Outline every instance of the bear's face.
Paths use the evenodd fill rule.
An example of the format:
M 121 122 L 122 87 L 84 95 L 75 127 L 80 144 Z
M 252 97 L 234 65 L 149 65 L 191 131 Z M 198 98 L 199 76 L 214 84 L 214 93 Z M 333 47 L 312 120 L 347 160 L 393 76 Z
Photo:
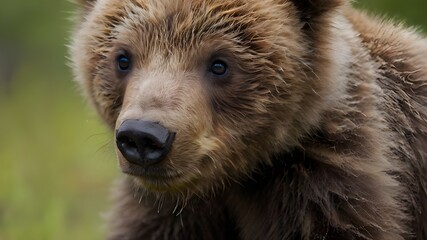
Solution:
M 125 121 L 132 120 L 148 121 L 159 125 L 174 135 L 173 143 L 165 156 L 155 164 L 141 165 L 129 160 L 122 151 L 116 150 L 122 171 L 135 177 L 135 181 L 146 189 L 156 192 L 192 192 L 204 193 L 223 185 L 230 180 L 237 181 L 251 172 L 261 163 L 269 164 L 271 155 L 296 145 L 300 136 L 317 120 L 318 105 L 312 95 L 326 94 L 311 77 L 315 76 L 306 58 L 312 53 L 300 14 L 300 6 L 296 6 L 293 1 L 261 0 L 100 0 L 89 5 L 75 33 L 71 49 L 74 70 L 77 79 L 102 117 L 117 133 Z

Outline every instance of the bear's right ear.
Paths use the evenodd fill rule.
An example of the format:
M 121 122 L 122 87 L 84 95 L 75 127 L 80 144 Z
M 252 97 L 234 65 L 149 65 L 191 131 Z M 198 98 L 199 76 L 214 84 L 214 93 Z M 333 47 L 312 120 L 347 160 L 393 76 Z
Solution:
M 300 14 L 302 19 L 309 21 L 313 19 L 331 11 L 332 11 L 348 2 L 350 0 L 290 0 L 295 6 L 298 10 Z

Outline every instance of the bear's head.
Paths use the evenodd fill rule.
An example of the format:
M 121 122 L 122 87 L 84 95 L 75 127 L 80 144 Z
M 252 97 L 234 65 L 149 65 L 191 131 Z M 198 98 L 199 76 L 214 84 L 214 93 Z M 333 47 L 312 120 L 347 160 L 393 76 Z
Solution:
M 346 3 L 342 0 L 121 0 L 87 1 L 81 3 L 83 7 L 70 49 L 75 77 L 100 115 L 115 132 L 119 164 L 123 172 L 133 176 L 136 183 L 151 192 L 188 193 L 203 194 L 224 186 L 231 181 L 239 181 L 254 172 L 260 164 L 272 164 L 271 156 L 297 146 L 302 138 L 318 123 L 322 112 L 334 98 L 341 87 L 335 81 L 340 74 L 339 67 L 345 56 L 338 45 L 333 46 L 335 33 L 332 22 L 339 17 L 340 6 Z

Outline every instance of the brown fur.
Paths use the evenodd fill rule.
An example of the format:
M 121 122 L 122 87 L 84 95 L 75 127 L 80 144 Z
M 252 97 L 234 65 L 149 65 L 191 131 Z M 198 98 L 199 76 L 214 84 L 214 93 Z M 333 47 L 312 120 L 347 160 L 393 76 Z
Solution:
M 367 15 L 351 8 L 345 0 L 233 0 L 100 0 L 86 4 L 70 49 L 76 78 L 99 113 L 113 130 L 127 119 L 141 119 L 159 122 L 177 134 L 171 151 L 161 165 L 154 168 L 143 169 L 127 162 L 117 150 L 121 170 L 129 174 L 122 177 L 115 188 L 116 204 L 109 217 L 110 225 L 109 239 L 372 239 L 376 240 L 427 239 L 427 41 L 414 31 Z M 122 49 L 132 53 L 133 69 L 124 77 L 116 72 L 115 59 Z M 207 73 L 209 62 L 216 58 L 224 59 L 228 64 L 230 72 L 225 79 L 219 79 Z

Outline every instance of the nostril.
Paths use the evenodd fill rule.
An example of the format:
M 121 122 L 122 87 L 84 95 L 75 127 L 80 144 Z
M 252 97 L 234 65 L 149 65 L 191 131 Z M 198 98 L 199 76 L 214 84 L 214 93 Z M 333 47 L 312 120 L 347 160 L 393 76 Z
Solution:
M 137 146 L 137 145 L 131 138 L 123 137 L 122 137 L 120 141 L 125 148 L 134 149 L 138 149 Z
M 149 140 L 150 139 L 143 139 L 141 142 L 141 146 L 145 151 L 150 152 L 150 151 L 155 150 L 161 148 L 161 146 L 160 146 L 154 142 Z
M 131 137 L 125 136 L 121 136 L 117 138 L 117 145 L 120 151 L 125 157 L 127 159 L 132 162 L 136 162 L 140 161 L 140 154 L 138 150 L 138 147 L 135 141 L 130 138 Z

